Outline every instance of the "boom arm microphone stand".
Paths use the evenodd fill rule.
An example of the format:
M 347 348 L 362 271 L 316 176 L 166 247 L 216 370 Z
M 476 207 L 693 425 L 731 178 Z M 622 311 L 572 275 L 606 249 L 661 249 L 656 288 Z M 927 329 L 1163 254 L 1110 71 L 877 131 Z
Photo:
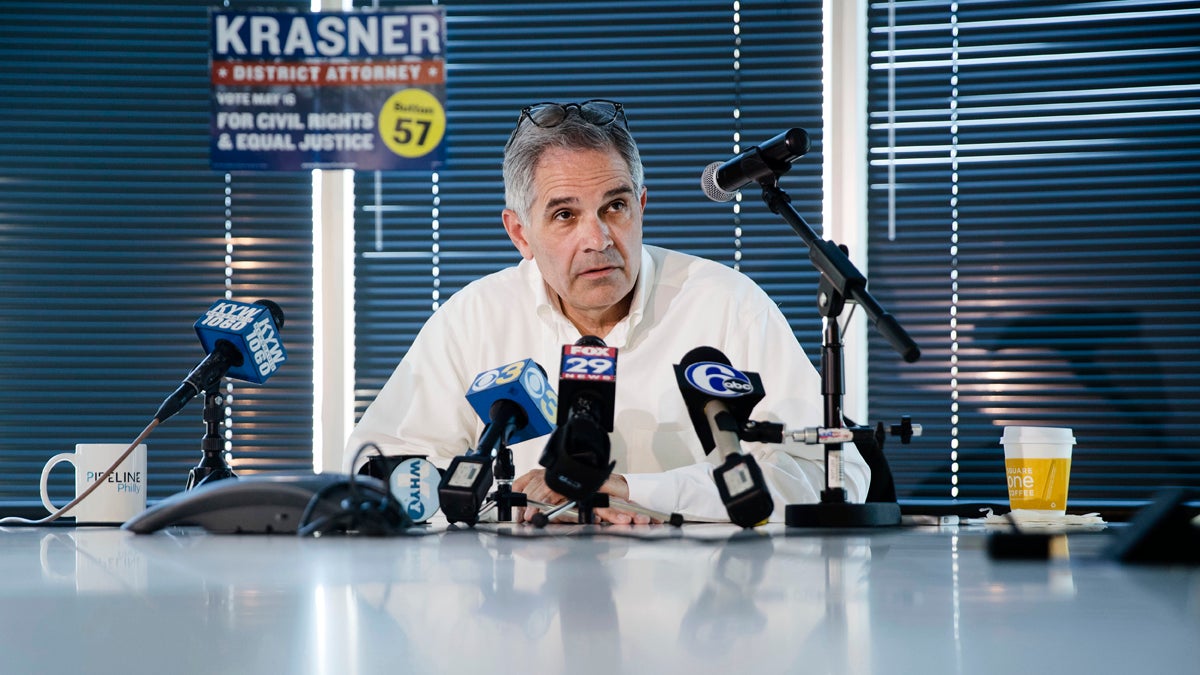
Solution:
M 756 180 L 763 188 L 762 198 L 772 212 L 782 217 L 804 241 L 809 250 L 809 257 L 821 275 L 817 298 L 818 308 L 823 317 L 823 334 L 821 375 L 825 427 L 843 428 L 842 403 L 844 391 L 844 374 L 841 332 L 838 319 L 847 301 L 855 302 L 866 312 L 872 323 L 906 362 L 915 362 L 920 356 L 920 349 L 895 318 L 884 310 L 866 289 L 867 279 L 850 261 L 844 248 L 819 238 L 791 204 L 790 198 L 778 185 L 778 177 L 790 168 L 790 163 L 778 168 L 769 168 L 764 161 L 764 169 Z M 901 521 L 899 505 L 893 502 L 848 503 L 844 483 L 842 443 L 825 444 L 826 484 L 818 504 L 791 504 L 786 506 L 786 525 L 796 527 L 865 527 L 898 525 Z

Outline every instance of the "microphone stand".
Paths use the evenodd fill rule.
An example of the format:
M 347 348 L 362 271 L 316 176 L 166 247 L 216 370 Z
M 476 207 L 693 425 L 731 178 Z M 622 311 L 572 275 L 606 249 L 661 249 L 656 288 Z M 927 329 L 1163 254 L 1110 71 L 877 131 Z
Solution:
M 223 417 L 221 396 L 217 392 L 217 385 L 205 391 L 203 415 L 206 430 L 201 447 L 203 454 L 200 464 L 190 470 L 184 490 L 189 490 L 207 483 L 229 478 L 238 478 L 225 459 L 223 451 L 224 443 L 219 431 L 219 424 Z
M 790 198 L 778 185 L 779 174 L 791 167 L 786 165 L 781 172 L 770 171 L 758 181 L 763 190 L 762 198 L 772 212 L 782 217 L 804 241 L 809 250 L 809 257 L 821 275 L 816 303 L 823 318 L 823 334 L 821 375 L 825 427 L 843 428 L 842 401 L 844 390 L 844 372 L 841 334 L 838 319 L 847 301 L 855 302 L 865 311 L 873 324 L 908 363 L 919 359 L 919 348 L 895 318 L 882 309 L 866 289 L 866 278 L 850 261 L 844 248 L 820 238 L 792 206 Z M 786 506 L 786 525 L 794 527 L 870 527 L 899 525 L 901 521 L 900 507 L 897 502 L 868 502 L 860 504 L 847 502 L 841 442 L 825 444 L 826 484 L 818 504 L 790 504 Z
M 489 495 L 479 514 L 480 519 L 494 507 L 497 511 L 497 520 L 501 522 L 513 522 L 513 507 L 525 507 L 528 503 L 526 494 L 512 491 L 512 483 L 515 477 L 515 468 L 512 451 L 502 439 L 497 446 L 494 464 L 494 475 L 496 483 L 496 490 Z

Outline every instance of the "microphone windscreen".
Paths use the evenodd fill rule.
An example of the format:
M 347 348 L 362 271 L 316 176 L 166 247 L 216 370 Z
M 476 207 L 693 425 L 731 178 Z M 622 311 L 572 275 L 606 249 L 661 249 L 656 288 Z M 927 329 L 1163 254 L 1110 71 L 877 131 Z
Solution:
M 725 354 L 716 348 L 709 346 L 699 346 L 687 352 L 681 360 L 679 365 L 685 367 L 702 362 L 710 362 L 731 365 L 731 362 Z
M 571 500 L 578 501 L 585 499 L 598 491 L 613 470 L 615 464 L 610 461 L 611 444 L 608 432 L 587 416 L 576 416 L 557 428 L 553 434 L 539 461 L 546 468 L 544 479 L 549 488 Z
M 702 173 L 701 180 L 701 186 L 704 193 L 710 200 L 718 202 L 726 202 L 731 200 L 736 196 L 737 192 L 732 192 L 722 189 L 717 183 L 717 174 L 721 166 L 721 162 L 717 161 L 710 164 L 706 167 Z
M 267 299 L 258 299 L 254 304 L 266 307 L 271 314 L 277 329 L 283 329 L 285 322 L 285 317 L 282 309 L 278 304 L 271 300 Z

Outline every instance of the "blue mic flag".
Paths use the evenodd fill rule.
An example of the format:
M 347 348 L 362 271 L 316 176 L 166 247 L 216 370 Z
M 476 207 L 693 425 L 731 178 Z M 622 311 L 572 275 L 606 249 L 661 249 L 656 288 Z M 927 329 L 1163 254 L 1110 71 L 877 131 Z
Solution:
M 261 300 L 251 304 L 222 299 L 213 304 L 194 326 L 207 355 L 188 375 L 174 393 L 166 398 L 154 417 L 161 422 L 176 414 L 198 393 L 213 390 L 225 376 L 258 384 L 265 382 L 288 359 L 277 331 L 284 323 L 283 310 L 271 300 Z
M 278 327 L 272 311 L 263 301 L 253 304 L 227 300 L 216 301 L 196 322 L 194 327 L 206 353 L 212 353 L 221 339 L 227 342 L 242 356 L 242 363 L 229 368 L 226 375 L 231 378 L 258 384 L 263 383 L 279 369 L 287 359 L 286 351 L 279 337 Z
M 499 400 L 509 400 L 516 404 L 527 416 L 527 423 L 514 431 L 506 442 L 513 444 L 548 434 L 554 429 L 559 399 L 548 383 L 544 369 L 530 358 L 488 370 L 478 374 L 466 394 L 468 402 L 484 422 L 490 424 L 497 421 L 491 418 L 493 405 Z

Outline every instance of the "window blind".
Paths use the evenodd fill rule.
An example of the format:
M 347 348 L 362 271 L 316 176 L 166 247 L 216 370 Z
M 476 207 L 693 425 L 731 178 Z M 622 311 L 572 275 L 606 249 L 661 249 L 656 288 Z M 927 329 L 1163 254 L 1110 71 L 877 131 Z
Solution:
M 312 223 L 310 174 L 226 174 L 209 170 L 208 4 L 181 0 L 151 2 L 7 2 L 0 6 L 0 225 L 0 491 L 0 508 L 41 510 L 37 487 L 41 468 L 50 457 L 81 442 L 128 443 L 147 425 L 161 402 L 204 355 L 191 326 L 209 305 L 229 292 L 237 300 L 273 299 L 281 305 L 288 321 L 281 332 L 290 356 L 283 370 L 264 385 L 234 384 L 226 427 L 235 470 L 245 475 L 264 468 L 312 467 Z M 149 436 L 148 497 L 155 500 L 183 489 L 188 470 L 201 460 L 202 401 L 196 400 Z M 50 494 L 61 505 L 74 494 L 70 468 L 59 468 L 52 475 Z M 308 2 L 272 2 L 277 7 L 307 8 Z
M 961 499 L 1006 502 L 1001 435 L 1003 425 L 1070 426 L 1076 437 L 1070 484 L 1071 504 L 1139 503 L 1165 485 L 1200 487 L 1200 457 L 1192 427 L 1200 408 L 1200 198 L 1200 123 L 1200 10 L 1194 2 L 1012 2 L 892 0 L 869 6 L 869 250 L 871 289 L 923 345 L 923 359 L 904 365 L 877 336 L 870 343 L 870 408 L 874 419 L 909 413 L 926 431 L 912 446 L 893 445 L 888 452 L 901 499 Z
M 439 304 L 471 280 L 518 262 L 519 256 L 501 227 L 503 147 L 523 106 L 540 101 L 621 100 L 645 164 L 648 195 L 644 242 L 685 251 L 740 268 L 757 281 L 779 304 L 811 357 L 819 357 L 820 321 L 815 308 L 817 279 L 799 237 L 764 205 L 756 191 L 748 191 L 744 200 L 721 205 L 706 200 L 698 184 L 703 168 L 795 126 L 809 131 L 815 149 L 797 163 L 780 183 L 815 229 L 821 226 L 821 2 L 686 2 L 659 0 L 635 3 L 551 3 L 497 1 L 440 3 L 447 11 L 447 164 L 434 174 L 364 173 L 356 177 L 356 404 L 360 415 L 403 356 L 419 328 Z

